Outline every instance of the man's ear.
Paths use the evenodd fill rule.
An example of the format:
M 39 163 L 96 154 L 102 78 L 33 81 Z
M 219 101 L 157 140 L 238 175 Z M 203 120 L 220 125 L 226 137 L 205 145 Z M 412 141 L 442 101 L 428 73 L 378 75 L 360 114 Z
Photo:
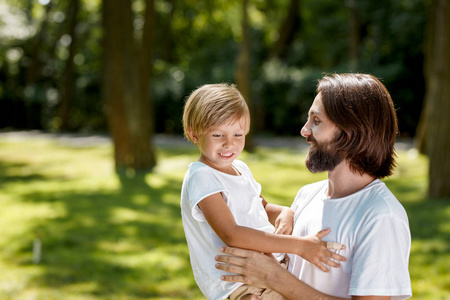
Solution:
M 195 144 L 199 143 L 198 142 L 198 138 L 196 134 L 195 134 L 191 128 L 188 128 L 187 132 L 190 138 L 194 143 Z

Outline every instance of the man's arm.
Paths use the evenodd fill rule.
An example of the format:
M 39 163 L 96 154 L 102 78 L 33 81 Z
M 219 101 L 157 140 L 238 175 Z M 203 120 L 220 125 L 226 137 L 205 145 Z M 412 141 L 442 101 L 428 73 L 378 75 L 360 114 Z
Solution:
M 312 300 L 316 299 L 325 300 L 334 300 L 345 299 L 324 294 L 302 282 L 288 271 L 281 267 L 277 261 L 273 257 L 253 251 L 228 247 L 224 247 L 222 252 L 230 255 L 221 255 L 216 257 L 216 261 L 221 262 L 216 264 L 216 268 L 228 272 L 234 273 L 238 275 L 224 275 L 221 279 L 225 281 L 234 282 L 242 282 L 246 284 L 263 288 L 267 288 L 278 292 L 288 300 Z M 355 296 L 351 299 L 360 300 L 387 300 L 391 297 L 377 296 Z

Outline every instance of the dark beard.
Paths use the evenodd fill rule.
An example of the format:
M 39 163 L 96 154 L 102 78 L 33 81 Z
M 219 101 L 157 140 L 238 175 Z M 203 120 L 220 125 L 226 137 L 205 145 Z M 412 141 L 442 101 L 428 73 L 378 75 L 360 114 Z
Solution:
M 312 137 L 308 137 L 308 141 L 314 142 L 314 147 L 310 149 L 305 162 L 306 166 L 310 172 L 315 173 L 323 172 L 328 171 L 333 171 L 335 168 L 343 159 L 342 155 L 340 153 L 326 146 L 329 145 L 333 145 L 336 139 L 336 137 L 331 141 L 325 144 L 320 144 Z

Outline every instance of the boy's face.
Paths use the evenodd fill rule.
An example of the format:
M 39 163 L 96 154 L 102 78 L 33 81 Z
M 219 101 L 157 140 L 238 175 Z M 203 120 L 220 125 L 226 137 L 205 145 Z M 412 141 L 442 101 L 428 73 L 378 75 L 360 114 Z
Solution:
M 245 144 L 246 126 L 246 120 L 244 117 L 219 126 L 212 127 L 210 131 L 204 135 L 194 136 L 198 143 L 201 154 L 200 161 L 208 165 L 213 168 L 228 174 L 237 175 L 235 170 L 232 168 L 231 163 L 240 155 L 244 148 Z

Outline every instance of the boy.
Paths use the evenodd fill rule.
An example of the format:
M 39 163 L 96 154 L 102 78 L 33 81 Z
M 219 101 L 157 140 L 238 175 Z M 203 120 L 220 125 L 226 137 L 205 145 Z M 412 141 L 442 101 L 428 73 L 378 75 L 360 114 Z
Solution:
M 241 161 L 236 160 L 244 149 L 245 137 L 250 127 L 250 115 L 245 101 L 234 85 L 220 84 L 203 85 L 193 92 L 186 101 L 183 117 L 183 124 L 185 135 L 188 139 L 198 146 L 201 154 L 198 161 L 190 164 L 183 182 L 181 200 L 182 219 L 190 254 L 192 267 L 197 284 L 208 299 L 255 299 L 255 294 L 265 299 L 283 299 L 280 295 L 272 291 L 259 289 L 237 283 L 222 282 L 220 276 L 226 274 L 215 268 L 214 257 L 220 253 L 219 249 L 225 245 L 249 249 L 267 253 L 273 253 L 281 263 L 284 258 L 284 253 L 298 254 L 324 271 L 329 271 L 325 266 L 340 267 L 333 259 L 343 261 L 345 258 L 327 249 L 326 243 L 320 240 L 330 230 L 323 230 L 313 236 L 303 237 L 291 237 L 294 213 L 290 208 L 267 203 L 261 196 L 261 186 L 255 180 L 247 165 Z

